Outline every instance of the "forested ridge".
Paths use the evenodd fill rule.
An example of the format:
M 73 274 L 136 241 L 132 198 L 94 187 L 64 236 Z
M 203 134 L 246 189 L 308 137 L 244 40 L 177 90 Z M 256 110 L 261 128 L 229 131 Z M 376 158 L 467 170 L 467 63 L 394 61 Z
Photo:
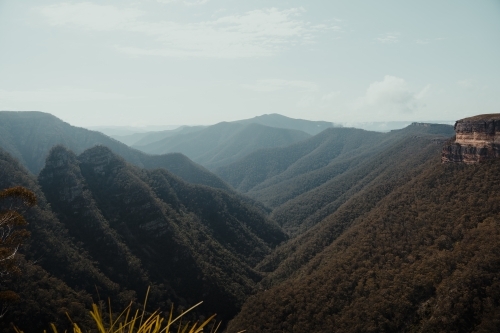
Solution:
M 231 188 L 219 178 L 201 166 L 194 163 L 182 154 L 148 155 L 132 148 L 101 133 L 73 126 L 48 113 L 38 112 L 27 112 L 1 111 L 0 116 L 0 147 L 17 159 L 30 171 L 34 174 L 38 174 L 45 164 L 45 160 L 51 148 L 57 145 L 63 145 L 78 154 L 96 145 L 104 145 L 129 162 L 137 166 L 150 169 L 159 168 L 165 168 L 190 183 L 207 185 L 213 187 L 229 190 Z
M 258 197 L 260 201 L 274 208 L 297 196 L 318 186 L 350 169 L 371 156 L 375 155 L 408 136 L 423 135 L 427 134 L 447 137 L 451 137 L 454 133 L 452 126 L 431 124 L 414 124 L 403 129 L 386 133 L 374 132 L 351 128 L 330 128 L 311 138 L 286 147 L 258 150 L 234 163 L 219 168 L 214 172 L 238 190 L 252 197 Z
M 381 133 L 349 128 L 331 128 L 309 139 L 287 147 L 256 151 L 238 162 L 217 170 L 219 176 L 249 196 L 259 200 L 273 209 L 271 217 L 291 235 L 298 235 L 334 212 L 344 202 L 370 184 L 382 182 L 382 175 L 397 175 L 413 169 L 428 159 L 421 145 L 433 147 L 437 152 L 441 147 L 443 140 L 448 138 L 454 130 L 451 126 L 427 124 L 415 124 L 404 129 L 387 133 Z
M 496 161 L 473 166 L 441 164 L 437 153 L 414 178 L 404 182 L 362 214 L 353 217 L 349 229 L 306 260 L 305 265 L 292 277 L 249 299 L 238 316 L 229 325 L 230 329 L 244 328 L 251 332 L 490 332 L 500 330 L 500 178 L 500 163 Z M 327 238 L 335 230 L 317 227 L 316 232 Z
M 146 155 L 97 132 L 73 127 L 45 113 L 1 113 L 0 190 L 18 185 L 34 191 L 39 203 L 24 213 L 31 236 L 16 257 L 21 275 L 9 274 L 0 282 L 0 291 L 11 290 L 19 295 L 18 301 L 9 303 L 0 330 L 9 333 L 11 321 L 26 331 L 46 330 L 53 321 L 61 330 L 70 327 L 66 312 L 83 327 L 89 327 L 88 308 L 93 301 L 111 299 L 112 307 L 121 308 L 131 300 L 137 309 L 150 286 L 148 309 L 169 309 L 174 302 L 181 310 L 202 300 L 205 304 L 193 314 L 198 317 L 214 313 L 228 325 L 227 331 L 272 332 L 491 332 L 500 331 L 500 165 L 497 160 L 475 165 L 440 164 L 442 146 L 454 132 L 452 126 L 415 123 L 401 130 L 380 133 L 348 128 L 329 128 L 316 135 L 282 147 L 268 148 L 238 155 L 239 160 L 216 170 L 221 179 L 181 154 Z M 238 144 L 217 156 L 237 156 Z M 242 123 L 240 128 L 262 128 Z M 313 124 L 295 123 L 306 127 Z
M 325 194 L 318 190 L 317 195 L 309 197 L 326 202 L 326 208 L 320 211 L 324 216 L 316 214 L 305 220 L 298 230 L 296 237 L 279 247 L 259 264 L 261 270 L 270 272 L 265 278 L 262 284 L 267 287 L 275 284 L 295 274 L 317 254 L 321 252 L 345 231 L 349 229 L 357 218 L 364 215 L 395 190 L 405 184 L 424 170 L 432 159 L 439 154 L 443 140 L 436 141 L 435 136 L 425 136 L 418 138 L 408 138 L 374 159 L 367 165 L 368 169 L 362 168 L 344 181 L 340 183 L 338 187 L 326 187 Z M 314 207 L 316 201 L 310 199 L 309 204 Z M 343 193 L 336 189 L 343 187 L 347 189 Z M 350 189 L 347 185 L 354 185 Z M 299 206 L 297 210 L 304 209 Z
M 117 286 L 99 272 L 86 254 L 78 249 L 78 245 L 71 242 L 67 231 L 52 211 L 34 177 L 6 152 L 0 150 L 0 186 L 5 189 L 14 186 L 22 186 L 31 190 L 36 194 L 38 205 L 29 210 L 25 215 L 31 235 L 27 243 L 22 246 L 20 253 L 25 254 L 18 257 L 21 274 L 9 274 L 3 278 L 1 286 L 2 290 L 12 290 L 18 294 L 20 299 L 16 302 L 7 304 L 8 310 L 2 319 L 2 332 L 12 332 L 11 322 L 23 322 L 29 327 L 34 329 L 47 327 L 47 322 L 53 322 L 57 324 L 66 323 L 64 312 L 67 311 L 75 320 L 88 321 L 85 308 L 91 304 L 92 298 L 85 288 L 99 288 L 104 294 L 117 296 Z M 80 285 L 77 292 L 69 286 L 77 275 L 86 281 L 86 285 Z M 66 282 L 60 278 L 69 277 Z M 39 264 L 43 262 L 44 268 Z
M 144 145 L 137 143 L 133 147 L 150 154 L 161 154 L 179 152 L 184 154 L 194 161 L 212 170 L 220 166 L 229 164 L 237 160 L 258 149 L 274 147 L 285 146 L 309 138 L 310 135 L 301 131 L 283 128 L 276 128 L 254 123 L 223 122 L 199 130 L 186 133 L 183 131 L 175 135 L 171 135 L 160 140 Z
M 7 154 L 2 152 L 1 187 L 6 188 L 16 184 L 33 190 L 41 203 L 26 216 L 32 236 L 22 251 L 28 262 L 21 258 L 22 277 L 12 277 L 1 287 L 17 291 L 21 298 L 20 302 L 13 304 L 2 320 L 16 322 L 21 329 L 43 329 L 51 322 L 68 326 L 65 311 L 84 325 L 88 320 L 85 309 L 97 292 L 102 299 L 109 297 L 121 307 L 131 300 L 141 300 L 148 286 L 152 286 L 149 304 L 167 309 L 172 301 L 184 308 L 201 300 L 205 302 L 199 313 L 217 312 L 220 319 L 231 319 L 262 277 L 253 267 L 278 244 L 287 238 L 280 228 L 264 216 L 261 211 L 229 192 L 200 185 L 189 184 L 163 169 L 151 170 L 141 169 L 131 165 L 105 147 L 97 146 L 78 156 L 61 145 L 52 149 L 37 180 Z M 34 312 L 27 320 L 21 314 Z

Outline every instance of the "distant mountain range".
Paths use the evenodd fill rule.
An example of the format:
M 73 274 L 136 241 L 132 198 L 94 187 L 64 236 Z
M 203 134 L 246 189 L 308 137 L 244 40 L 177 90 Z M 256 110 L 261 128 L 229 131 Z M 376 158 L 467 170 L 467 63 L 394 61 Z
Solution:
M 152 156 L 131 148 L 126 145 L 98 132 L 72 126 L 47 113 L 37 112 L 13 112 L 1 111 L 0 116 L 0 147 L 17 159 L 34 174 L 38 174 L 45 164 L 45 160 L 51 148 L 56 145 L 63 145 L 78 154 L 96 145 L 104 145 L 134 165 L 147 168 L 165 168 L 174 174 L 191 183 L 206 185 L 219 188 L 228 189 L 228 187 L 224 182 L 204 168 L 196 164 L 181 154 L 172 154 Z
M 98 131 L 104 134 L 112 137 L 117 136 L 125 136 L 142 133 L 143 134 L 160 131 L 173 130 L 181 126 L 177 125 L 151 125 L 147 126 L 139 126 L 141 127 L 133 126 L 89 126 L 85 128 L 95 131 Z
M 394 162 L 398 157 L 402 161 L 415 160 L 415 165 L 425 160 L 418 156 L 420 150 L 416 148 L 412 151 L 400 146 L 409 138 L 421 136 L 448 138 L 454 134 L 453 127 L 447 125 L 415 124 L 404 129 L 387 133 L 372 132 L 350 128 L 331 128 L 311 138 L 286 147 L 259 150 L 234 163 L 217 169 L 216 173 L 235 188 L 249 196 L 255 198 L 273 209 L 272 217 L 289 232 L 294 234 L 310 227 L 335 211 L 340 204 L 385 173 L 397 176 L 400 165 Z
M 252 124 L 258 124 L 270 127 L 297 130 L 313 135 L 317 134 L 327 128 L 334 127 L 339 127 L 340 125 L 329 122 L 321 121 L 313 121 L 291 118 L 277 114 L 266 114 L 252 118 L 230 122 L 230 124 L 241 124 L 245 125 Z M 123 130 L 129 132 L 126 134 L 119 134 L 115 128 L 113 132 L 106 128 L 102 128 L 104 133 L 130 146 L 134 145 L 143 146 L 165 138 L 180 134 L 186 134 L 190 132 L 194 132 L 211 126 L 180 126 L 179 128 L 157 131 L 151 131 L 137 130 L 134 134 L 132 128 L 124 128 Z M 101 127 L 94 127 L 95 130 L 101 130 Z
M 411 125 L 414 121 L 374 121 L 370 122 L 344 122 L 340 124 L 345 127 L 362 129 L 372 131 L 384 132 L 388 132 L 394 130 L 398 130 Z M 418 121 L 424 123 L 428 123 L 450 125 L 454 125 L 455 121 L 453 120 L 425 121 Z
M 181 126 L 175 129 L 160 131 L 153 131 L 141 133 L 135 133 L 127 135 L 113 135 L 112 137 L 119 141 L 124 143 L 130 146 L 135 146 L 133 145 L 142 146 L 147 145 L 161 140 L 165 138 L 183 134 L 191 133 L 196 132 L 203 129 L 208 126 Z
M 95 291 L 119 306 L 133 299 L 138 308 L 147 286 L 151 286 L 150 307 L 168 309 L 172 303 L 185 307 L 203 299 L 206 305 L 198 310 L 198 315 L 216 312 L 229 323 L 226 331 L 269 332 L 491 332 L 500 331 L 500 163 L 491 153 L 488 160 L 472 165 L 440 163 L 447 146 L 461 144 L 449 139 L 456 134 L 451 125 L 417 123 L 385 133 L 329 126 L 312 135 L 299 128 L 268 127 L 274 115 L 263 117 L 267 124 L 232 122 L 197 128 L 186 127 L 135 138 L 146 146 L 164 149 L 163 143 L 175 144 L 215 171 L 216 175 L 181 154 L 148 155 L 97 132 L 76 128 L 45 113 L 0 113 L 0 189 L 19 184 L 36 191 L 40 204 L 26 214 L 32 237 L 19 258 L 22 276 L 3 279 L 0 292 L 8 287 L 22 297 L 11 306 L 3 319 L 25 324 L 25 331 L 46 328 L 49 321 L 68 329 L 65 311 L 85 326 L 88 306 Z M 463 129 L 474 139 L 468 128 L 482 127 L 492 141 L 496 135 L 483 123 Z M 32 171 L 25 170 L 9 153 Z M 467 147 L 459 151 L 468 155 Z
M 150 154 L 159 154 L 179 152 L 184 154 L 194 161 L 210 169 L 231 163 L 258 149 L 285 146 L 303 140 L 335 125 L 331 122 L 302 120 L 290 118 L 277 114 L 270 114 L 233 122 L 224 122 L 209 126 L 183 126 L 174 130 L 144 133 L 139 133 L 123 136 L 114 136 L 114 138 L 137 149 Z
M 199 130 L 186 133 L 180 133 L 143 146 L 134 145 L 134 147 L 150 154 L 162 154 L 176 152 L 181 152 L 194 161 L 210 169 L 233 162 L 258 149 L 264 148 L 284 146 L 309 138 L 310 134 L 296 130 L 275 128 L 253 123 L 248 124 L 232 123 L 221 123 Z M 186 132 L 185 128 L 182 132 Z
M 305 132 L 311 135 L 315 135 L 319 133 L 328 128 L 335 127 L 339 127 L 340 125 L 331 122 L 321 121 L 311 121 L 307 120 L 290 118 L 279 114 L 266 114 L 252 118 L 236 121 L 233 123 L 248 124 L 258 124 L 270 127 L 296 130 L 300 131 Z

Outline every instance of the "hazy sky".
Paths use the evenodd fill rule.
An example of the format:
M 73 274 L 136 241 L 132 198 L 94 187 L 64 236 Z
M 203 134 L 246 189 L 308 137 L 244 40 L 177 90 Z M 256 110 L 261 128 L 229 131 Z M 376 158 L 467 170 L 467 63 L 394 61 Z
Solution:
M 37 110 L 51 113 L 76 126 L 118 125 L 141 126 L 147 125 L 206 124 L 246 118 L 267 113 L 277 113 L 296 118 L 342 122 L 405 120 L 451 120 L 482 113 L 500 112 L 500 0 L 416 0 L 412 1 L 258 0 L 220 0 L 78 1 L 0 1 L 0 110 Z

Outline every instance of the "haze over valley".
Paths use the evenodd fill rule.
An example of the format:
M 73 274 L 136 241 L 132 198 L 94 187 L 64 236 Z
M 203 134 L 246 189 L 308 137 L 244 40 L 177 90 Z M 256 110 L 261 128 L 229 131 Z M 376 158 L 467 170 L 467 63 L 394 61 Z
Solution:
M 0 90 L 0 332 L 234 332 L 263 333 L 294 332 L 500 332 L 500 306 L 500 54 L 500 3 L 492 0 L 403 3 L 399 1 L 267 1 L 239 2 L 220 0 L 84 1 L 6 1 L 0 1 Z

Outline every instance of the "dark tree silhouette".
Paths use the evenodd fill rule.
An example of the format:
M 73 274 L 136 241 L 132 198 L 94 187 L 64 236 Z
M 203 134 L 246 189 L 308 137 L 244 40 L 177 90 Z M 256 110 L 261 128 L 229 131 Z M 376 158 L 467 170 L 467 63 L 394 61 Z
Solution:
M 23 242 L 29 237 L 30 233 L 25 229 L 27 222 L 20 213 L 24 208 L 34 206 L 37 202 L 35 194 L 29 190 L 23 187 L 13 187 L 0 191 L 0 288 L 5 276 L 19 271 L 15 258 L 19 248 Z M 7 309 L 7 304 L 12 301 L 17 299 L 17 294 L 9 290 L 0 292 L 0 302 L 2 306 L 0 310 L 0 318 L 3 317 Z

